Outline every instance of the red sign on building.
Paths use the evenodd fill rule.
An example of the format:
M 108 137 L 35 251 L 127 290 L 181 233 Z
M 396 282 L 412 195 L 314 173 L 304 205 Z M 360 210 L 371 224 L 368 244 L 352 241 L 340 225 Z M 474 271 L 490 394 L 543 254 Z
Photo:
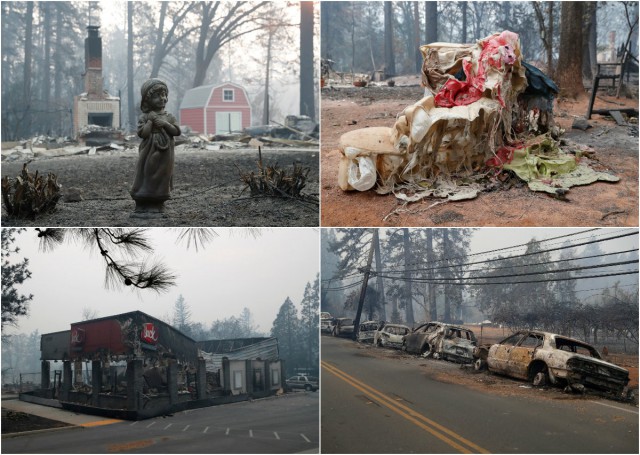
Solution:
M 155 327 L 152 323 L 144 323 L 142 326 L 141 336 L 141 340 L 149 344 L 156 344 L 158 339 L 158 333 Z
M 80 345 L 84 344 L 85 340 L 85 330 L 83 329 L 78 328 L 74 328 L 71 333 L 71 344 L 74 345 Z

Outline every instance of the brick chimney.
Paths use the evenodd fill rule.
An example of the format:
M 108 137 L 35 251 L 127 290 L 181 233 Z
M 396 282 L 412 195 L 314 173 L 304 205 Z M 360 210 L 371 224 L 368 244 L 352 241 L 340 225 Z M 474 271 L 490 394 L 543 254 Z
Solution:
M 112 131 L 120 127 L 120 97 L 112 96 L 104 91 L 102 69 L 102 40 L 99 33 L 100 26 L 90 25 L 87 28 L 88 33 L 85 39 L 85 71 L 83 75 L 85 83 L 85 92 L 74 97 L 74 111 L 73 124 L 74 134 L 80 141 L 89 145 L 98 145 L 100 141 L 107 142 L 114 140 Z M 104 128 L 109 131 L 99 131 Z
M 102 56 L 102 40 L 99 34 L 99 26 L 90 26 L 87 27 L 88 35 L 85 39 L 85 91 L 90 99 L 99 99 L 103 98 Z

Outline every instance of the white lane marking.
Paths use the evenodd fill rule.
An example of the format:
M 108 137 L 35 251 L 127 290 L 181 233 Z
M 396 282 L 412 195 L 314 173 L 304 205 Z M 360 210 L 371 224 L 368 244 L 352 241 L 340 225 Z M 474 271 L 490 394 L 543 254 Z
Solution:
M 300 434 L 300 435 L 305 441 L 309 443 L 311 442 L 304 434 Z
M 155 424 L 157 422 L 155 421 L 152 422 L 146 427 L 149 428 Z
M 249 433 L 250 438 L 253 438 L 253 432 L 250 428 Z
M 184 429 L 182 430 L 183 432 L 187 430 L 190 426 L 191 425 L 186 425 Z
M 227 428 L 225 434 L 225 435 L 229 435 L 230 429 L 231 428 Z
M 274 431 L 274 435 L 277 440 L 281 439 L 280 438 L 277 432 Z
M 616 409 L 621 411 L 628 412 L 634 414 L 639 414 L 639 412 L 634 410 L 626 409 L 619 407 L 603 403 L 596 401 L 590 401 L 593 403 L 608 407 Z
M 163 429 L 166 430 L 174 424 L 170 423 Z
M 134 422 L 130 424 L 130 426 L 134 426 L 135 425 L 139 422 L 138 421 L 134 421 Z
M 207 432 L 209 428 L 208 425 L 207 428 L 206 426 L 203 432 L 203 433 L 207 433 Z

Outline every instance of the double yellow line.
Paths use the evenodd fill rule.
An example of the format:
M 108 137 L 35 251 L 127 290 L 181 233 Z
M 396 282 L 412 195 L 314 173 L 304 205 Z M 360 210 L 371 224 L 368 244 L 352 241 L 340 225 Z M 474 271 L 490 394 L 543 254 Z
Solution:
M 479 453 L 488 454 L 490 452 L 466 439 L 456 433 L 419 413 L 370 386 L 362 382 L 350 375 L 325 361 L 321 361 L 322 367 L 326 370 L 377 401 L 377 402 L 421 428 L 460 452 L 461 453 Z

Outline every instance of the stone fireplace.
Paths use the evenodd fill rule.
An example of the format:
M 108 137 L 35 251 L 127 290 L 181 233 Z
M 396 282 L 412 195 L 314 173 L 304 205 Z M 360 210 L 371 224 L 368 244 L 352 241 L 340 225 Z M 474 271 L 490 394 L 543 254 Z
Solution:
M 74 114 L 73 119 L 74 135 L 81 140 L 88 139 L 92 136 L 103 136 L 108 132 L 112 132 L 120 127 L 120 98 L 111 95 L 103 89 L 102 62 L 102 40 L 99 33 L 99 26 L 87 26 L 88 35 L 85 41 L 85 71 L 84 75 L 85 87 L 85 92 L 74 97 Z M 97 142 L 102 142 L 96 137 Z

